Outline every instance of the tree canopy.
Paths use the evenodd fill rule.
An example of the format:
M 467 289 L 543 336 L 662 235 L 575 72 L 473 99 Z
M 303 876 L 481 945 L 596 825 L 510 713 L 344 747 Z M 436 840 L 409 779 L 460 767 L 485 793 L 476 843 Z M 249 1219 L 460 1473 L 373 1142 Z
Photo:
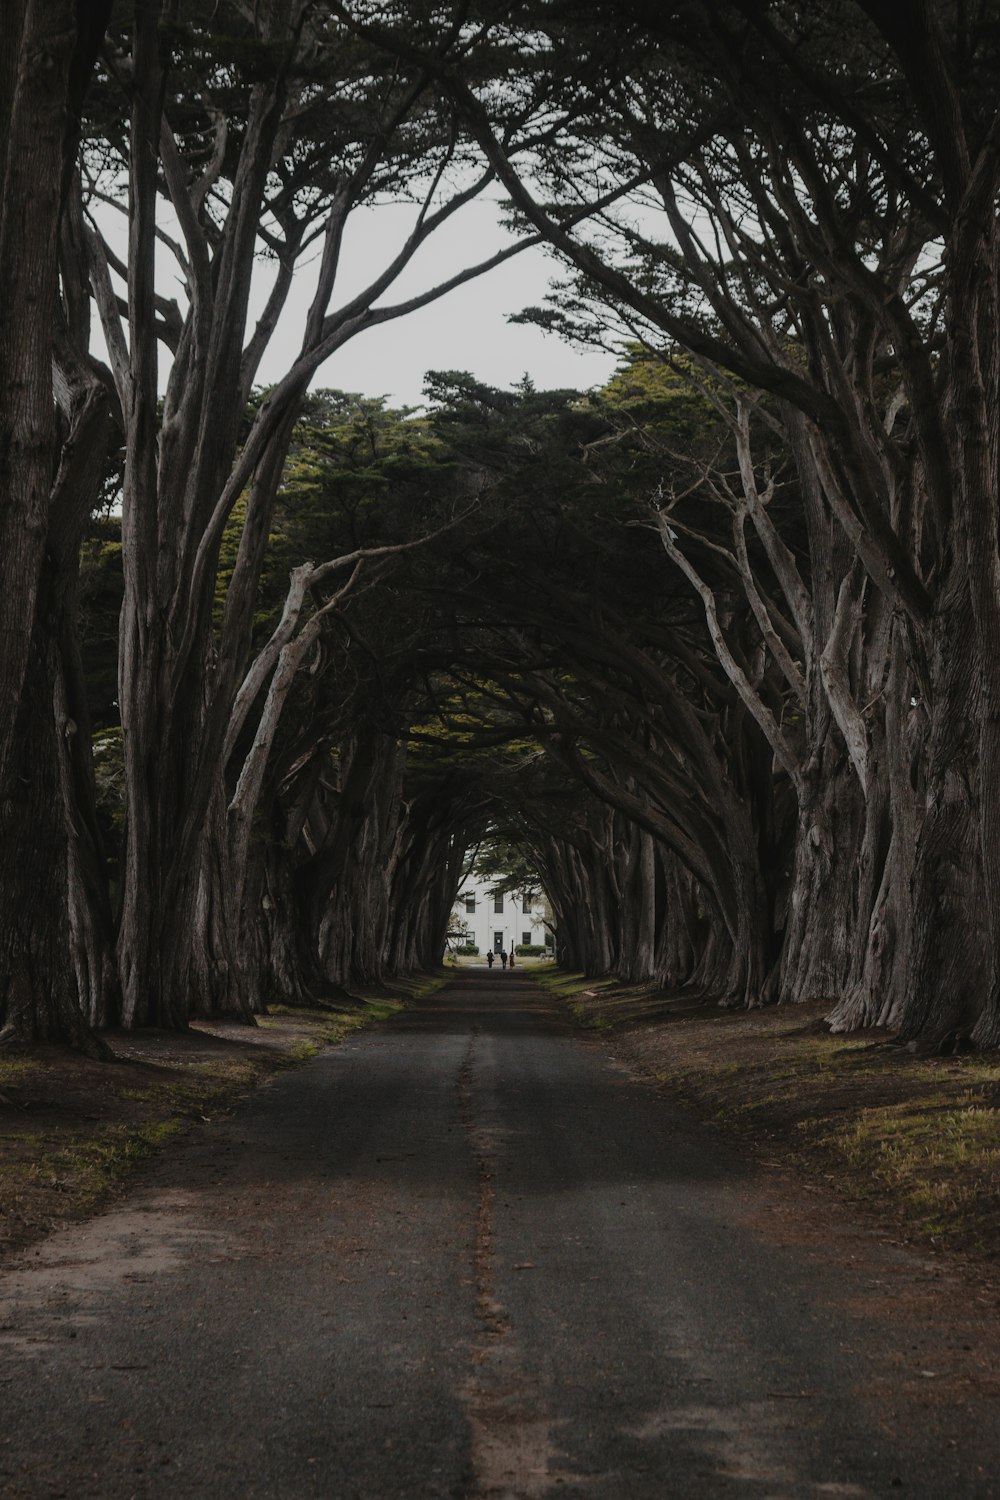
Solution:
M 0 264 L 10 295 L 0 316 L 0 677 L 11 709 L 0 735 L 0 1037 L 59 1038 L 98 1052 L 106 1024 L 183 1026 L 196 1013 L 252 1017 L 278 998 L 317 1003 L 360 979 L 436 963 L 465 859 L 549 895 L 560 956 L 584 968 L 743 1005 L 825 998 L 833 1027 L 880 1024 L 921 1045 L 1000 1041 L 1000 549 L 997 27 L 992 5 L 833 0 L 811 9 L 776 0 L 673 4 L 386 5 L 286 0 L 216 5 L 8 6 L 0 34 Z M 562 337 L 621 348 L 621 367 L 602 391 L 494 390 L 473 371 L 430 371 L 422 409 L 313 386 L 329 354 L 542 242 L 562 267 L 547 304 L 520 313 Z M 499 189 L 514 238 L 447 279 L 414 279 L 465 204 Z M 406 205 L 406 226 L 356 290 L 342 291 L 342 244 L 353 216 L 384 202 Z M 258 383 L 295 278 L 311 256 L 317 283 L 296 347 L 272 385 Z

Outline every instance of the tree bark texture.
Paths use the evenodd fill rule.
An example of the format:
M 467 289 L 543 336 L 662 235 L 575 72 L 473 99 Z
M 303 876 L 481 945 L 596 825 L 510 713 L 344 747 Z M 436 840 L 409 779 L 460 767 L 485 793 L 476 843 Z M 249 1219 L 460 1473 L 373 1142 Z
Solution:
M 11 0 L 0 18 L 0 284 L 4 289 L 0 307 L 0 700 L 9 706 L 19 701 L 34 629 L 36 594 L 47 532 L 49 499 L 56 449 L 52 367 L 58 267 L 57 257 L 64 142 L 67 127 L 69 82 L 76 27 L 74 0 Z M 6 712 L 0 719 L 0 787 L 14 731 L 15 715 Z
M 70 919 L 89 909 L 88 892 L 75 889 L 79 869 L 68 848 L 68 827 L 62 782 L 64 749 L 59 740 L 73 733 L 52 694 L 62 686 L 62 668 L 53 616 L 59 605 L 46 588 L 39 595 L 36 629 L 15 726 L 6 789 L 0 805 L 0 906 L 5 914 L 0 930 L 0 1041 L 62 1042 L 96 1057 L 106 1053 L 81 1010 L 78 983 L 86 971 L 79 966 L 80 946 L 70 947 Z M 71 901 L 68 894 L 68 882 L 75 883 Z M 89 987 L 82 1000 L 88 1004 L 92 992 Z M 92 976 L 100 992 L 100 974 Z

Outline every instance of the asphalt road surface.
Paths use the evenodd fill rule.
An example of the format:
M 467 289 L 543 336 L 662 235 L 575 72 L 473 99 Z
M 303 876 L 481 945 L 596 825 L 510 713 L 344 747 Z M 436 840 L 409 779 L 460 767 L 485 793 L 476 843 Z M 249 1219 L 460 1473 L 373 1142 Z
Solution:
M 229 1119 L 208 1125 L 154 1166 L 126 1202 L 91 1222 L 58 1232 L 0 1278 L 0 1497 L 201 1500 L 541 1500 L 684 1500 L 688 1497 L 1000 1497 L 997 1395 L 983 1387 L 980 1314 L 933 1260 L 884 1243 L 774 1173 L 742 1163 L 710 1128 L 680 1114 L 655 1087 L 632 1076 L 601 1041 L 575 1033 L 560 1010 L 519 974 L 473 970 L 416 1009 L 270 1082 Z

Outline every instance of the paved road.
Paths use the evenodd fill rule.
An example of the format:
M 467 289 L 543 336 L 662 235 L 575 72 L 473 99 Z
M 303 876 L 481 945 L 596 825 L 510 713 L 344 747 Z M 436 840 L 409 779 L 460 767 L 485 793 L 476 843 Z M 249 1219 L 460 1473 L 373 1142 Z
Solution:
M 975 1336 L 938 1310 L 956 1301 L 934 1263 L 876 1241 L 833 1217 L 804 1218 L 780 1183 L 739 1163 L 710 1129 L 676 1113 L 658 1091 L 631 1076 L 598 1041 L 578 1035 L 522 976 L 473 970 L 430 1002 L 266 1085 L 232 1119 L 213 1124 L 156 1166 L 124 1206 L 54 1236 L 0 1280 L 0 1495 L 9 1500 L 52 1496 L 192 1500 L 680 1500 L 690 1497 L 1000 1497 L 996 1411 L 974 1399 Z

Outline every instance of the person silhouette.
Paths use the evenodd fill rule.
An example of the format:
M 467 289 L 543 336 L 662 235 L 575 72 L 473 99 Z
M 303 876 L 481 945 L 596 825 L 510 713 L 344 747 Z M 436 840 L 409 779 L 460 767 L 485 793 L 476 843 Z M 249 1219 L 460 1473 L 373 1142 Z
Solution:
M 494 961 L 494 954 L 492 950 L 487 950 L 486 959 L 489 969 L 492 969 Z
M 508 956 L 506 950 L 502 950 L 500 955 L 503 969 L 506 969 L 508 961 Z

